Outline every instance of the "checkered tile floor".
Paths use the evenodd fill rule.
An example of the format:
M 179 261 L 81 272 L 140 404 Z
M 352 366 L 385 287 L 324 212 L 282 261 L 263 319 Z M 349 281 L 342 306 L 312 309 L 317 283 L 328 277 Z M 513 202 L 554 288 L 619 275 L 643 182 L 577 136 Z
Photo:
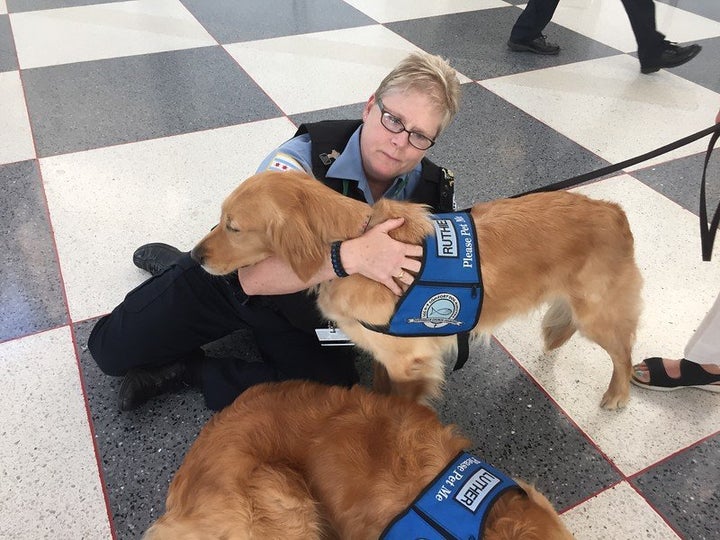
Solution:
M 710 126 L 720 104 L 720 4 L 715 0 L 670 0 L 657 3 L 657 25 L 672 41 L 701 43 L 703 52 L 684 67 L 641 76 L 629 23 L 619 1 L 563 0 L 545 33 L 563 47 L 557 58 L 509 52 L 504 44 L 523 4 L 496 0 L 316 0 L 301 3 L 278 0 L 0 0 L 0 217 L 2 221 L 0 291 L 0 539 L 135 539 L 162 512 L 168 481 L 210 413 L 193 390 L 157 400 L 135 412 L 119 414 L 115 401 L 119 380 L 101 375 L 87 352 L 86 340 L 93 323 L 145 277 L 131 262 L 132 251 L 143 242 L 163 241 L 188 249 L 214 224 L 221 199 L 304 120 L 360 117 L 361 106 L 387 71 L 409 51 L 420 49 L 446 56 L 463 76 L 463 109 L 430 156 L 456 172 L 459 204 L 507 196 L 631 157 Z M 475 451 L 503 470 L 536 483 L 557 506 L 579 539 L 720 538 L 720 395 L 689 390 L 667 394 L 632 389 L 632 402 L 623 412 L 606 412 L 597 407 L 612 367 L 604 352 L 577 336 L 551 357 L 541 354 L 537 315 L 507 324 L 488 347 L 475 349 L 466 368 L 451 375 L 440 412 L 444 420 L 455 422 L 477 443 Z M 588 195 L 619 201 L 629 215 L 645 280 L 645 307 L 634 355 L 678 356 L 720 289 L 720 248 L 711 263 L 701 263 L 697 216 L 697 197 L 704 140 L 619 175 L 579 188 Z M 709 179 L 710 200 L 720 198 L 720 166 L 714 164 Z M 246 352 L 251 345 L 239 334 L 215 347 Z

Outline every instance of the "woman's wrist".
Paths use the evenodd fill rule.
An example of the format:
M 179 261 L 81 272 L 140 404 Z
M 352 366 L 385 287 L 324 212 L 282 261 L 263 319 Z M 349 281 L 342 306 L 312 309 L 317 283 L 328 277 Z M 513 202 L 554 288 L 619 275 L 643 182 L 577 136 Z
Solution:
M 337 277 L 346 277 L 349 275 L 344 266 L 343 266 L 341 254 L 342 241 L 336 241 L 331 244 L 330 252 L 330 256 L 332 265 L 334 272 Z

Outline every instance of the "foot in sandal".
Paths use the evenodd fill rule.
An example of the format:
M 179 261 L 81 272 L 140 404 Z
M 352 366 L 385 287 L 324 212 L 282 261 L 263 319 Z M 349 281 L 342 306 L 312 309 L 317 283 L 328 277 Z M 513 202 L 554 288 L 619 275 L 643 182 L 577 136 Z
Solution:
M 693 388 L 715 392 L 720 392 L 720 365 L 714 364 L 698 364 L 685 359 L 673 360 L 653 357 L 633 366 L 632 383 L 638 386 L 657 391 L 671 391 L 686 388 Z

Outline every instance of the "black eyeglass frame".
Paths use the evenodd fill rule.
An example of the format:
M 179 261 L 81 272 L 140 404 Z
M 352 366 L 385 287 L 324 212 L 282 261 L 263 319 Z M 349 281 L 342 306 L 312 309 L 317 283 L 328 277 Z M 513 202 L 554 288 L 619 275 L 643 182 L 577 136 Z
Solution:
M 393 133 L 400 133 L 404 131 L 408 133 L 408 142 L 416 149 L 424 151 L 432 147 L 436 142 L 436 141 L 418 132 L 406 129 L 403 123 L 399 118 L 387 111 L 384 107 L 380 98 L 376 98 L 376 102 L 381 113 L 380 122 L 384 128 Z M 413 137 L 420 138 L 420 140 L 428 141 L 429 143 L 425 148 L 413 143 Z M 391 121 L 390 125 L 386 124 L 386 120 Z

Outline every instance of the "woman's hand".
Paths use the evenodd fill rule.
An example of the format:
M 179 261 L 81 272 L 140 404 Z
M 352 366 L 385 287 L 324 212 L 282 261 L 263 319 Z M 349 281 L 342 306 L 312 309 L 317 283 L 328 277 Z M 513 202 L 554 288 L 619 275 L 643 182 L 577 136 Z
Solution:
M 392 239 L 387 233 L 401 226 L 404 221 L 401 217 L 380 223 L 357 238 L 343 241 L 340 253 L 342 265 L 348 274 L 359 273 L 386 286 L 396 295 L 402 295 L 403 287 L 407 288 L 414 280 L 413 273 L 419 272 L 421 264 L 418 258 L 422 257 L 423 250 L 422 246 L 407 244 Z M 301 280 L 292 270 L 289 264 L 276 256 L 272 256 L 251 266 L 239 269 L 238 276 L 244 291 L 249 295 L 262 295 L 285 294 L 304 290 L 316 284 L 336 277 L 329 257 L 317 273 L 308 280 Z
M 422 257 L 423 251 L 422 246 L 402 243 L 390 237 L 388 233 L 404 224 L 404 218 L 394 218 L 380 223 L 367 231 L 360 237 L 342 242 L 340 254 L 343 266 L 349 274 L 358 273 L 385 285 L 396 295 L 402 295 L 403 290 L 397 281 L 409 286 L 413 281 L 413 275 L 420 271 L 421 264 L 418 259 Z

